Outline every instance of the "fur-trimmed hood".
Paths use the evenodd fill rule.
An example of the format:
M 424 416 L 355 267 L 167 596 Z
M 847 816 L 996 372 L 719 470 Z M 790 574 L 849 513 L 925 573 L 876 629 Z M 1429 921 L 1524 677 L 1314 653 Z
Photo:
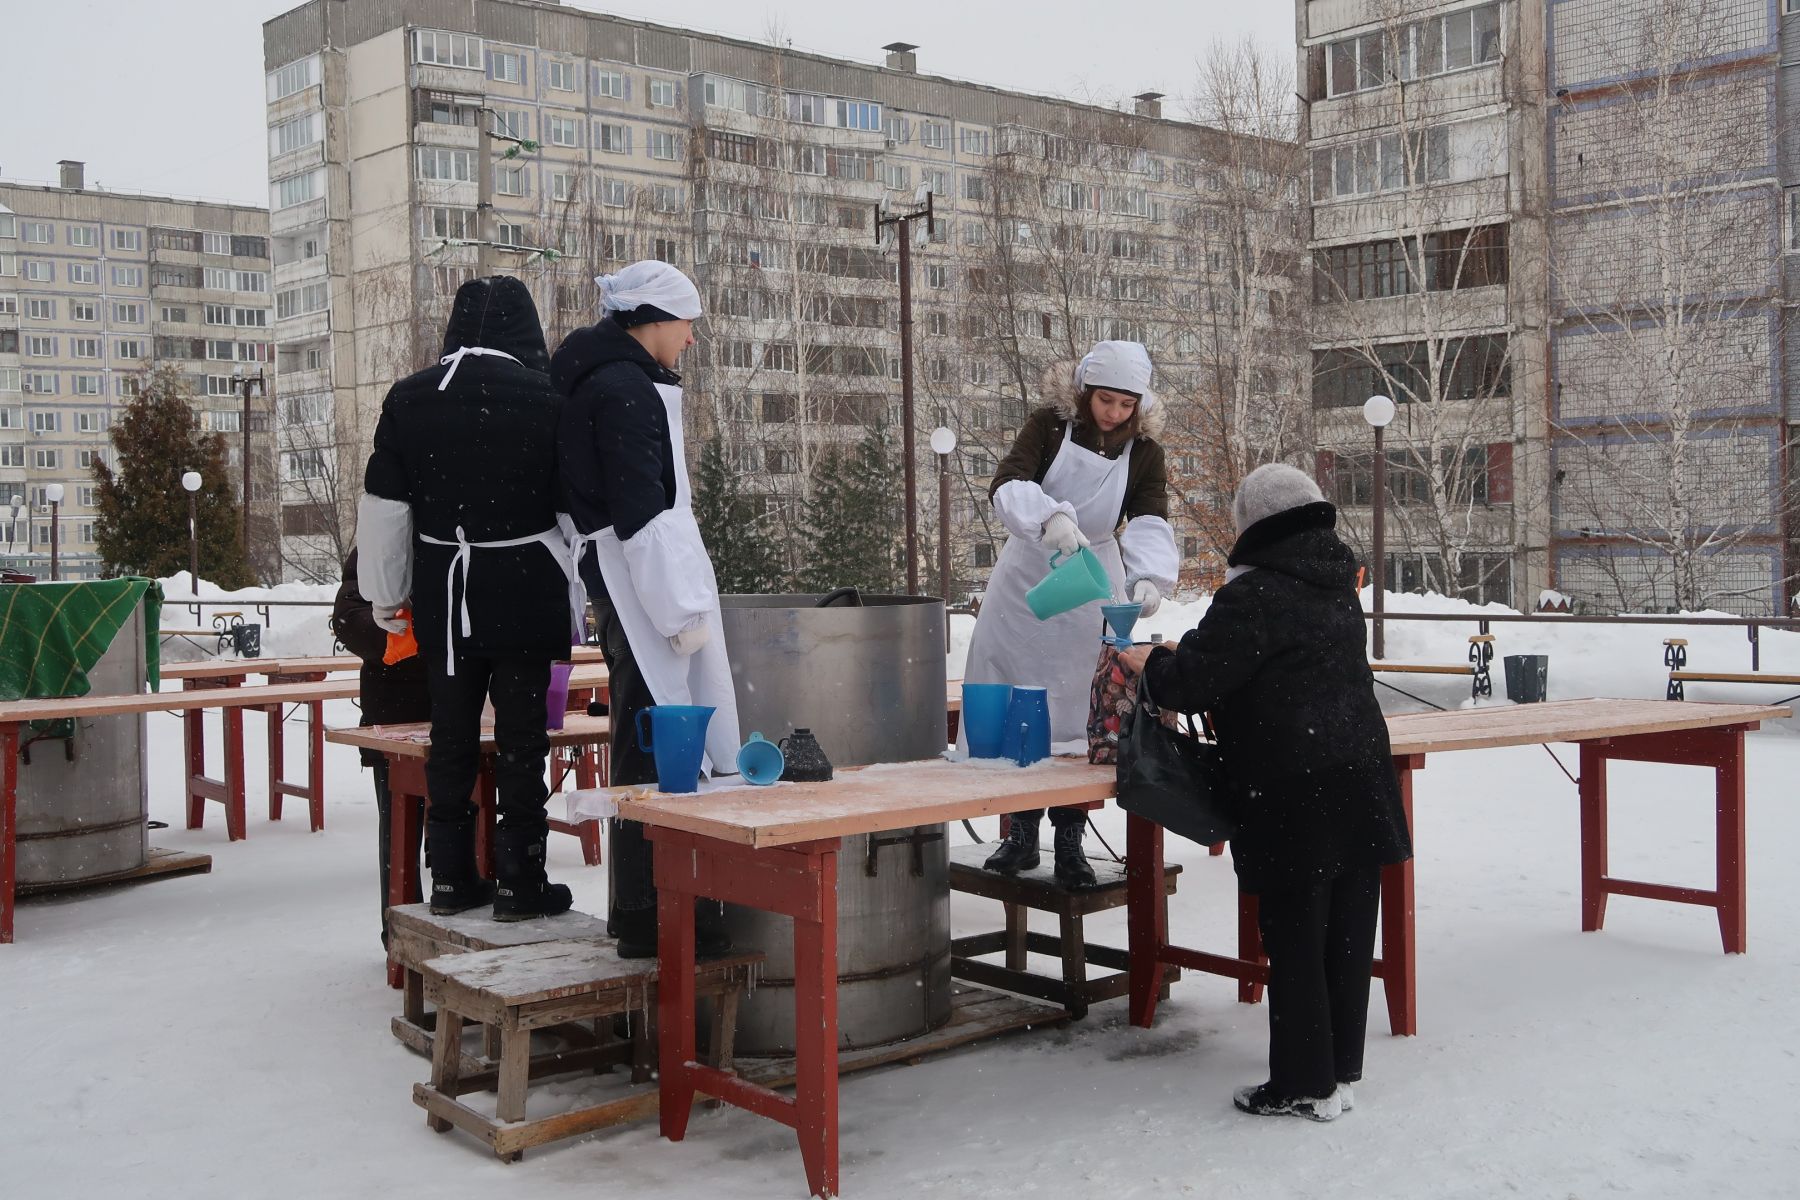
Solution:
M 1079 392 L 1073 384 L 1074 363 L 1063 361 L 1048 367 L 1040 379 L 1040 392 L 1043 403 L 1055 408 L 1060 418 L 1066 421 L 1077 421 Z M 1140 416 L 1140 430 L 1145 437 L 1158 438 L 1165 427 L 1168 399 L 1166 395 L 1159 394 L 1158 402 Z

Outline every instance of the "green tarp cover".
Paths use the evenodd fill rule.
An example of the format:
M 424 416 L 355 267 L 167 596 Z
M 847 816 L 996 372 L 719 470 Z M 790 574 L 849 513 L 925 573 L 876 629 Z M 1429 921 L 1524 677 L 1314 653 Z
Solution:
M 86 582 L 0 584 L 0 700 L 84 696 L 90 691 L 88 674 L 141 603 L 144 608 L 143 630 L 149 690 L 159 690 L 159 621 L 162 598 L 160 583 L 144 578 L 127 578 Z

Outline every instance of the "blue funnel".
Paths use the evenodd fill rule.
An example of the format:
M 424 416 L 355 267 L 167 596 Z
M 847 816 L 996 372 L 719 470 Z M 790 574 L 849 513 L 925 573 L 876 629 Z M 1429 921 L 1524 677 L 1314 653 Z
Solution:
M 1140 614 L 1142 606 L 1140 602 L 1102 605 L 1101 610 L 1106 622 L 1115 636 L 1112 640 L 1114 645 L 1129 644 L 1131 633 Z

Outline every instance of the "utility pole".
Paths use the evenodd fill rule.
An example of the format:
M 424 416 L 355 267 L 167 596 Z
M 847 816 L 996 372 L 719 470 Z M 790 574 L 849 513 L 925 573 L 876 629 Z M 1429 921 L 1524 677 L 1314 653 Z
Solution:
M 925 220 L 928 235 L 935 232 L 933 194 L 928 183 L 922 183 L 916 193 L 913 209 L 903 212 L 890 212 L 885 196 L 876 206 L 875 237 L 878 245 L 882 244 L 883 230 L 896 229 L 899 254 L 899 290 L 905 512 L 905 547 L 907 571 L 907 595 L 919 595 L 919 581 L 914 413 L 911 290 L 911 254 L 912 222 Z
M 251 424 L 251 389 L 253 385 L 259 398 L 265 394 L 266 383 L 263 368 L 259 367 L 255 376 L 247 376 L 240 367 L 234 374 L 234 384 L 241 389 L 243 397 L 241 440 L 242 474 L 242 532 L 243 550 L 248 562 L 251 554 L 250 519 L 252 500 L 252 479 L 250 446 Z

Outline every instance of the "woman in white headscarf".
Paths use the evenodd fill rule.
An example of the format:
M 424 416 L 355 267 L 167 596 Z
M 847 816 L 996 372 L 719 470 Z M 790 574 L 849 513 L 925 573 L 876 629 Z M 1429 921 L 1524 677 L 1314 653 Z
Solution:
M 965 680 L 1048 688 L 1053 742 L 1085 737 L 1091 683 L 1104 624 L 1096 602 L 1041 622 L 1025 603 L 1025 594 L 1049 572 L 1051 555 L 1090 546 L 1107 569 L 1115 599 L 1140 601 L 1143 615 L 1151 615 L 1175 586 L 1180 566 L 1168 514 L 1169 499 L 1163 450 L 1150 434 L 1161 423 L 1149 355 L 1139 342 L 1099 342 L 1078 364 L 1064 393 L 1031 414 L 991 483 L 990 496 L 1009 536 L 990 577 L 966 661 Z M 1086 814 L 1073 809 L 1051 809 L 1055 840 L 1055 877 L 1066 888 L 1092 887 L 1096 879 L 1081 849 Z M 1007 837 L 985 865 L 1008 875 L 1038 866 L 1039 812 L 1025 812 L 1010 819 Z
M 598 280 L 604 315 L 594 326 L 572 332 L 551 359 L 551 380 L 565 397 L 559 434 L 558 463 L 564 503 L 582 541 L 581 576 L 593 605 L 609 670 L 610 718 L 617 735 L 611 753 L 612 785 L 656 782 L 656 766 L 632 736 L 638 711 L 653 705 L 702 705 L 716 709 L 707 729 L 705 772 L 733 773 L 739 730 L 713 567 L 693 515 L 685 452 L 679 358 L 694 341 L 691 323 L 702 314 L 699 295 L 692 281 L 668 263 L 647 259 Z M 649 845 L 637 822 L 612 821 L 610 927 L 624 957 L 652 957 L 656 952 L 656 900 Z M 717 903 L 697 904 L 697 949 L 704 957 L 728 948 Z

